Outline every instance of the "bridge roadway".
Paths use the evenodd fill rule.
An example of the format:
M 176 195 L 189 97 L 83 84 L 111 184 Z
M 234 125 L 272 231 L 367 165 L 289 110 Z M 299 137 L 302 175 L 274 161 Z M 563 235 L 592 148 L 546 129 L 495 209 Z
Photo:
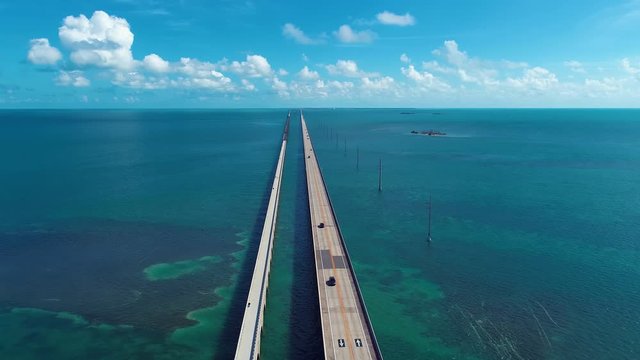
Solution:
M 250 360 L 259 359 L 261 340 L 261 334 L 263 326 L 270 269 L 280 193 L 281 181 L 283 172 L 291 112 L 288 113 L 282 139 L 282 143 L 264 223 L 248 296 L 235 354 L 235 359 L 242 360 Z
M 302 111 L 301 118 L 309 202 L 320 308 L 325 359 L 382 359 L 378 345 L 350 259 L 320 170 Z M 329 287 L 328 283 L 331 276 L 335 277 L 335 285 Z

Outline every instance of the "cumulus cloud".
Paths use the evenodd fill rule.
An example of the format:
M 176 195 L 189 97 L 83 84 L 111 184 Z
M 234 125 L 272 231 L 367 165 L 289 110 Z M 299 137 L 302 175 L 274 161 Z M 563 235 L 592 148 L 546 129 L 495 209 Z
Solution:
M 211 76 L 216 73 L 216 64 L 209 62 L 199 60 L 186 57 L 182 57 L 173 67 L 176 72 L 186 75 L 190 77 L 207 77 Z
M 354 83 L 349 81 L 340 81 L 334 80 L 326 81 L 318 79 L 314 81 L 304 81 L 300 82 L 296 81 L 292 81 L 289 85 L 288 90 L 294 97 L 304 99 L 310 99 L 327 98 L 331 96 L 335 96 L 342 99 L 351 98 L 353 95 Z
M 153 90 L 171 88 L 185 88 L 209 90 L 219 92 L 233 92 L 238 91 L 231 79 L 218 70 L 219 65 L 210 62 L 184 57 L 175 63 L 169 63 L 158 56 L 157 58 L 150 55 L 142 62 L 143 67 L 139 69 L 147 71 L 115 71 L 115 75 L 112 82 L 116 85 L 131 88 Z M 246 85 L 242 87 L 246 90 Z
M 452 87 L 450 85 L 442 81 L 428 71 L 420 72 L 415 69 L 414 65 L 410 65 L 406 68 L 401 68 L 402 74 L 419 85 L 423 89 L 435 90 L 440 91 L 445 91 L 450 89 Z
M 628 58 L 625 58 L 621 60 L 621 65 L 624 70 L 628 73 L 632 75 L 636 75 L 636 74 L 640 73 L 640 68 L 633 66 Z
M 518 78 L 508 78 L 507 81 L 512 87 L 522 90 L 526 90 L 543 91 L 551 88 L 559 82 L 555 74 L 544 68 L 540 67 L 535 67 L 530 69 L 526 69 L 522 77 Z
M 496 78 L 498 74 L 492 64 L 476 59 L 470 58 L 467 53 L 459 49 L 457 42 L 453 40 L 446 40 L 442 48 L 436 49 L 432 53 L 437 56 L 443 57 L 449 65 L 449 67 L 442 67 L 435 61 L 428 63 L 422 63 L 425 68 L 445 73 L 456 73 L 463 82 L 474 83 L 480 85 L 498 85 Z
M 30 42 L 30 49 L 27 56 L 28 60 L 32 63 L 38 65 L 54 65 L 62 59 L 62 55 L 58 49 L 49 45 L 49 39 L 43 38 L 33 39 Z
M 352 60 L 337 60 L 336 64 L 332 64 L 325 66 L 330 75 L 334 75 L 350 77 L 375 77 L 379 75 L 375 73 L 367 73 L 359 69 L 359 68 L 356 62 Z
M 445 66 L 441 65 L 438 61 L 434 60 L 430 61 L 427 61 L 422 63 L 422 67 L 427 70 L 440 73 L 447 74 L 455 73 L 455 69 Z
M 355 31 L 348 25 L 341 25 L 338 30 L 334 32 L 334 36 L 340 41 L 344 43 L 370 43 L 374 40 L 377 35 L 373 31 L 367 30 L 359 31 Z
M 131 49 L 134 40 L 134 36 L 130 29 L 128 22 L 124 19 L 110 15 L 103 11 L 95 11 L 89 19 L 84 15 L 76 16 L 66 16 L 58 32 L 60 40 L 65 47 L 71 50 L 70 58 L 76 64 L 82 66 L 92 66 L 122 69 L 131 69 L 134 65 Z
M 328 86 L 336 90 L 342 94 L 342 95 L 346 94 L 354 88 L 354 84 L 352 82 L 348 81 L 341 81 L 333 80 L 327 82 Z
M 403 15 L 399 15 L 388 11 L 383 11 L 385 12 L 378 13 L 376 17 L 379 23 L 386 25 L 405 26 L 410 26 L 416 24 L 415 18 L 410 14 L 408 12 Z
M 211 77 L 203 78 L 196 78 L 178 79 L 177 82 L 178 86 L 182 87 L 191 88 L 198 88 L 214 90 L 219 91 L 233 91 L 234 89 L 231 79 L 218 72 L 213 72 Z
M 146 75 L 140 72 L 133 71 L 131 72 L 117 72 L 112 81 L 115 85 L 137 89 L 153 90 L 171 88 L 203 89 L 220 92 L 234 92 L 235 88 L 232 83 L 231 79 L 216 71 L 212 71 L 205 75 L 195 73 L 191 76 L 179 76 L 172 78 L 165 76 L 159 77 Z
M 322 80 L 317 80 L 313 82 L 303 81 L 305 82 L 299 82 L 293 81 L 289 87 L 291 91 L 296 98 L 325 98 L 329 96 L 329 88 L 326 82 Z
M 243 86 L 244 89 L 248 91 L 255 91 L 256 89 L 255 85 L 248 80 L 246 79 L 242 79 L 241 82 Z
M 580 73 L 584 73 L 586 72 L 583 66 L 583 64 L 577 61 L 573 60 L 569 61 L 565 61 L 564 64 L 567 67 L 573 72 Z
M 271 88 L 276 91 L 276 92 L 279 96 L 287 98 L 290 96 L 289 87 L 286 82 L 281 80 L 277 77 L 273 77 L 265 80 L 271 84 Z
M 90 82 L 84 75 L 82 71 L 76 71 L 60 71 L 56 79 L 56 84 L 62 86 L 85 87 L 90 86 Z
M 177 82 L 172 83 L 168 78 L 147 77 L 142 73 L 134 71 L 126 72 L 121 72 L 119 71 L 114 73 L 112 81 L 113 84 L 118 86 L 136 89 L 154 90 L 167 88 L 173 85 L 173 86 L 177 87 Z
M 315 80 L 319 79 L 319 73 L 316 71 L 309 70 L 308 66 L 304 66 L 298 73 L 298 77 L 303 80 Z
M 458 45 L 456 41 L 452 40 L 448 40 L 444 42 L 444 48 L 434 50 L 433 53 L 436 55 L 443 55 L 447 60 L 450 64 L 455 65 L 460 67 L 464 65 L 468 62 L 469 58 L 466 52 L 460 50 Z
M 301 29 L 290 23 L 286 23 L 283 27 L 282 33 L 286 37 L 291 39 L 300 44 L 308 45 L 321 43 L 323 41 L 320 39 L 313 39 L 306 35 Z
M 561 104 L 572 99 L 637 99 L 640 94 L 640 64 L 625 57 L 616 63 L 623 75 L 597 78 L 584 76 L 580 81 L 560 81 L 559 77 L 548 69 L 519 61 L 479 59 L 464 52 L 455 40 L 448 40 L 432 53 L 434 57 L 415 65 L 406 53 L 400 56 L 402 77 L 398 78 L 362 70 L 354 60 L 340 60 L 325 66 L 327 79 L 321 79 L 319 73 L 305 66 L 286 82 L 280 79 L 289 73 L 283 68 L 273 68 L 265 56 L 255 54 L 233 61 L 225 59 L 215 62 L 183 57 L 176 61 L 169 61 L 154 52 L 137 61 L 131 52 L 134 36 L 127 21 L 97 10 L 89 19 L 83 15 L 66 17 L 58 30 L 62 50 L 69 53 L 64 69 L 55 74 L 55 83 L 61 86 L 84 87 L 92 85 L 86 74 L 95 74 L 103 79 L 110 79 L 114 85 L 140 90 L 171 89 L 193 89 L 230 94 L 237 99 L 244 93 L 263 91 L 285 98 L 322 99 L 329 101 L 351 99 L 360 101 L 402 99 L 422 104 L 425 98 L 447 101 L 452 98 L 478 105 L 499 106 L 537 105 L 536 101 L 552 101 L 547 104 Z M 59 63 L 64 55 L 45 38 L 31 39 L 27 58 L 32 64 L 53 66 Z M 377 36 L 371 31 L 355 31 L 346 24 L 334 33 L 337 39 L 346 43 L 371 42 Z M 283 34 L 300 43 L 310 43 L 315 41 L 292 24 L 284 24 Z M 583 64 L 576 60 L 564 62 L 565 72 L 560 74 L 585 73 Z M 399 15 L 386 12 L 386 22 L 391 25 L 400 25 L 398 18 L 406 19 L 409 14 Z M 359 81 L 341 81 L 341 77 L 355 79 Z M 95 67 L 83 72 L 84 67 Z M 256 85 L 254 79 L 263 79 Z
M 269 78 L 274 88 L 281 90 L 283 82 L 275 78 L 276 72 L 280 77 L 288 74 L 284 68 L 274 71 L 266 58 L 256 54 L 247 56 L 244 61 L 229 61 L 225 59 L 216 63 L 185 57 L 176 62 L 170 62 L 154 52 L 137 61 L 131 52 L 134 36 L 126 19 L 110 15 L 103 11 L 95 11 L 90 19 L 83 15 L 77 16 L 67 16 L 57 31 L 64 48 L 69 50 L 72 64 L 76 67 L 94 67 L 108 69 L 110 72 L 102 72 L 101 76 L 109 76 L 114 85 L 131 88 L 151 90 L 173 88 L 203 89 L 221 92 L 256 91 L 256 87 L 245 78 Z M 55 63 L 63 56 L 54 52 L 46 39 L 34 39 L 28 58 L 35 63 Z M 91 83 L 80 70 L 60 72 L 56 78 L 56 83 L 63 86 L 87 86 Z M 241 76 L 240 84 L 234 85 L 233 80 L 222 73 L 228 71 Z
M 286 90 L 287 88 L 287 83 L 281 80 L 276 77 L 275 76 L 272 80 L 272 88 L 276 90 Z
M 218 91 L 234 91 L 235 89 L 230 78 L 226 77 L 222 72 L 218 71 L 218 65 L 205 61 L 189 58 L 181 58 L 178 64 L 174 65 L 175 72 L 184 75 L 179 77 L 170 84 L 173 86 L 191 88 L 195 88 L 208 89 Z
M 165 73 L 170 70 L 170 66 L 169 62 L 163 59 L 159 56 L 155 54 L 151 54 L 146 56 L 143 60 L 143 64 L 146 69 L 153 72 L 160 73 Z
M 585 79 L 584 83 L 584 87 L 588 96 L 592 98 L 598 98 L 604 95 L 609 95 L 618 94 L 625 89 L 626 83 L 629 81 L 622 79 L 618 79 L 610 77 L 606 77 L 602 80 L 596 79 Z
M 392 88 L 396 81 L 391 77 L 385 76 L 380 78 L 372 79 L 368 77 L 364 77 L 361 79 L 362 83 L 362 88 L 369 90 L 387 90 Z
M 246 57 L 246 61 L 238 62 L 240 61 L 233 61 L 227 68 L 233 72 L 244 76 L 256 78 L 257 77 L 269 77 L 273 76 L 273 71 L 270 64 L 266 58 L 260 55 L 249 55 Z

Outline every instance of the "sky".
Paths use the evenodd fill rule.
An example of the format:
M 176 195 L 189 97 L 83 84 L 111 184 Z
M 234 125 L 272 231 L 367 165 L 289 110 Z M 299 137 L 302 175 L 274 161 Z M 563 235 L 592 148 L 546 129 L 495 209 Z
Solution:
M 260 107 L 636 107 L 640 106 L 640 0 L 437 0 L 395 1 L 173 0 L 28 0 L 16 1 L 0 0 L 0 108 L 227 108 Z

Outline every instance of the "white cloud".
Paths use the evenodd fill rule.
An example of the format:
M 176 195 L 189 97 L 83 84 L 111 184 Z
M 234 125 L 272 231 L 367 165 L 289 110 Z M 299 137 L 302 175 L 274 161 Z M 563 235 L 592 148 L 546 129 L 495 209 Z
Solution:
M 220 92 L 233 92 L 235 89 L 230 79 L 218 72 L 214 72 L 210 77 L 184 77 L 180 76 L 175 78 L 147 76 L 138 72 L 130 72 L 128 73 L 117 73 L 113 81 L 116 85 L 138 89 L 155 90 L 159 89 L 172 88 L 202 89 Z
M 456 41 L 452 40 L 448 40 L 444 42 L 444 49 L 439 49 L 434 51 L 435 54 L 444 56 L 450 64 L 455 65 L 460 67 L 465 65 L 468 61 L 468 55 L 464 52 L 460 50 Z
M 354 86 L 353 82 L 347 81 L 342 81 L 332 80 L 327 82 L 327 86 L 332 89 L 338 92 L 338 94 L 342 96 L 350 94 L 351 90 L 355 87 Z
M 319 79 L 314 81 L 301 81 L 303 82 L 294 81 L 289 84 L 289 91 L 293 94 L 295 98 L 306 99 L 310 99 L 327 98 L 331 97 L 343 99 L 351 98 L 353 95 L 354 83 L 347 81 L 335 81 L 337 80 L 324 81 Z
M 564 64 L 567 67 L 573 72 L 580 73 L 584 73 L 586 72 L 583 66 L 583 64 L 577 61 L 573 60 L 569 61 L 565 61 Z
M 245 61 L 239 62 L 234 60 L 228 67 L 228 69 L 238 74 L 250 77 L 269 77 L 273 76 L 273 71 L 267 59 L 260 55 L 248 55 Z
M 520 90 L 527 90 L 542 91 L 549 90 L 559 82 L 555 74 L 544 68 L 540 67 L 535 67 L 530 69 L 526 69 L 522 77 L 518 78 L 508 78 L 507 83 L 513 87 Z
M 179 60 L 179 62 L 173 66 L 174 71 L 187 75 L 190 77 L 208 77 L 213 75 L 216 71 L 216 64 L 204 61 L 204 62 L 200 60 L 184 57 Z
M 177 82 L 172 84 L 168 78 L 147 77 L 142 73 L 134 71 L 127 72 L 125 71 L 116 71 L 112 80 L 113 85 L 137 89 L 154 90 L 167 88 L 171 86 L 177 86 Z
M 585 79 L 584 86 L 588 96 L 593 98 L 594 97 L 598 97 L 603 94 L 612 94 L 617 93 L 624 89 L 624 81 L 619 79 L 611 78 L 605 78 L 601 80 L 595 79 Z
M 434 60 L 431 61 L 423 62 L 422 65 L 423 68 L 430 71 L 437 72 L 445 74 L 449 74 L 457 72 L 456 71 L 456 70 L 450 67 L 445 66 L 441 65 L 438 61 Z
M 151 54 L 146 56 L 143 60 L 143 64 L 146 69 L 153 72 L 160 73 L 167 73 L 170 69 L 170 65 L 168 61 L 166 61 L 159 56 L 155 54 Z
M 382 24 L 386 25 L 405 26 L 410 26 L 416 24 L 415 18 L 411 14 L 407 13 L 403 15 L 399 15 L 388 11 L 381 12 L 383 13 L 378 13 L 376 17 L 378 21 Z
M 292 39 L 296 42 L 300 44 L 309 45 L 322 43 L 322 39 L 313 39 L 306 35 L 301 29 L 290 23 L 286 23 L 283 27 L 282 33 L 286 37 Z
M 414 66 L 407 53 L 400 56 L 402 76 L 396 79 L 385 74 L 363 71 L 354 60 L 339 60 L 334 64 L 324 65 L 330 79 L 321 79 L 319 73 L 306 65 L 287 81 L 280 80 L 288 74 L 287 70 L 272 66 L 264 56 L 255 54 L 237 61 L 223 60 L 216 62 L 184 57 L 175 62 L 167 61 L 154 52 L 137 61 L 131 52 L 134 36 L 127 21 L 97 10 L 90 19 L 82 15 L 65 17 L 59 32 L 63 52 L 68 49 L 71 62 L 64 65 L 66 70 L 55 73 L 55 83 L 61 86 L 84 87 L 92 85 L 86 74 L 95 74 L 103 79 L 110 79 L 114 85 L 135 89 L 139 92 L 157 89 L 201 89 L 196 98 L 207 91 L 231 94 L 230 98 L 242 98 L 242 94 L 262 91 L 288 99 L 326 99 L 326 104 L 348 104 L 353 99 L 354 105 L 363 103 L 406 104 L 425 104 L 423 100 L 436 101 L 433 105 L 500 106 L 533 106 L 628 105 L 640 98 L 640 63 L 626 58 L 603 67 L 598 77 L 586 76 L 577 81 L 570 75 L 562 82 L 552 71 L 540 66 L 531 66 L 523 61 L 490 60 L 473 57 L 461 49 L 455 40 L 445 41 L 442 47 L 433 51 L 433 58 Z M 32 63 L 42 65 L 57 65 L 64 56 L 45 38 L 31 40 L 27 58 Z M 344 24 L 334 35 L 340 40 L 349 43 L 372 41 L 376 35 L 370 31 L 357 32 Z M 563 62 L 568 72 L 586 73 L 584 65 L 576 60 Z M 99 67 L 86 72 L 75 70 L 84 66 Z M 606 73 L 618 65 L 617 76 Z M 260 77 L 265 81 L 257 86 L 251 82 Z M 359 81 L 342 81 L 341 77 L 360 79 Z
M 376 77 L 379 75 L 376 73 L 367 73 L 359 69 L 359 68 L 356 62 L 352 60 L 338 60 L 335 65 L 333 64 L 325 66 L 330 75 L 334 75 L 350 77 Z
M 446 61 L 452 67 L 441 67 L 436 61 L 423 63 L 425 68 L 444 73 L 456 73 L 463 82 L 474 83 L 480 85 L 498 85 L 498 81 L 495 79 L 498 74 L 493 64 L 469 57 L 466 52 L 460 50 L 456 41 L 452 40 L 446 40 L 442 48 L 433 51 L 433 55 L 444 57 Z
M 340 41 L 344 43 L 370 43 L 374 40 L 377 35 L 373 32 L 369 30 L 358 31 L 354 31 L 349 25 L 342 25 L 338 30 L 334 32 L 334 36 Z
M 256 89 L 255 85 L 250 82 L 250 81 L 246 79 L 242 79 L 241 82 L 243 86 L 244 89 L 248 91 L 255 91 Z
M 38 65 L 54 65 L 63 58 L 60 52 L 57 48 L 50 46 L 48 39 L 44 38 L 40 38 L 38 39 L 33 39 L 29 42 L 31 46 L 27 56 L 28 60 L 32 63 Z
M 276 77 L 272 77 L 274 78 L 267 79 L 266 81 L 271 83 L 271 88 L 276 91 L 279 96 L 287 98 L 290 97 L 289 87 L 286 82 L 283 81 Z
M 286 82 L 282 81 L 276 77 L 275 76 L 272 80 L 272 88 L 275 90 L 285 90 L 287 89 L 287 85 Z
M 77 17 L 68 16 L 63 20 L 63 24 L 59 29 L 59 36 L 62 43 L 65 47 L 71 50 L 70 58 L 76 64 L 82 66 L 94 66 L 121 69 L 131 69 L 135 66 L 131 50 L 135 35 L 130 31 L 129 23 L 125 19 L 109 15 L 103 11 L 95 11 L 90 19 L 83 15 Z
M 413 65 L 409 65 L 408 68 L 401 68 L 401 72 L 409 79 L 413 81 L 418 84 L 421 88 L 430 90 L 445 91 L 451 89 L 451 86 L 439 79 L 431 73 L 427 71 L 421 72 L 417 71 Z
M 231 80 L 223 75 L 224 74 L 218 72 L 214 72 L 212 77 L 204 78 L 178 79 L 177 84 L 182 87 L 191 88 L 199 88 L 226 92 L 234 90 Z
M 640 68 L 633 66 L 628 58 L 625 58 L 621 60 L 621 64 L 624 70 L 628 73 L 632 75 L 636 75 L 636 74 L 640 73 Z
M 304 66 L 298 73 L 298 77 L 303 80 L 315 80 L 319 79 L 319 73 L 316 71 L 309 70 L 308 66 Z
M 56 84 L 62 86 L 85 87 L 90 86 L 90 81 L 84 76 L 82 71 L 60 71 L 56 79 Z
M 358 66 L 356 62 L 351 60 L 338 60 L 336 64 L 327 65 L 326 68 L 331 75 L 340 75 L 350 77 L 360 77 L 360 72 Z
M 392 88 L 395 83 L 394 78 L 387 76 L 375 79 L 371 79 L 367 77 L 364 77 L 361 79 L 363 88 L 369 90 L 387 90 Z
M 216 70 L 216 65 L 211 63 L 188 58 L 181 58 L 179 62 L 171 66 L 169 72 L 160 74 L 161 76 L 150 75 L 136 71 L 116 71 L 112 82 L 116 85 L 130 88 L 152 90 L 171 88 L 185 88 L 210 90 L 220 92 L 233 92 L 237 91 L 231 80 L 222 73 Z

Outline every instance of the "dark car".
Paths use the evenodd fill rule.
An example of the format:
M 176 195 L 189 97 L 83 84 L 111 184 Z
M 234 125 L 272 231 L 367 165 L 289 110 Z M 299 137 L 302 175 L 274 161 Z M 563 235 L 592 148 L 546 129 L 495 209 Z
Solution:
M 320 223 L 318 226 L 318 228 L 324 228 L 325 226 L 325 224 L 324 223 Z
M 328 281 L 325 283 L 329 286 L 335 286 L 336 284 L 336 280 L 334 276 L 330 276 Z

